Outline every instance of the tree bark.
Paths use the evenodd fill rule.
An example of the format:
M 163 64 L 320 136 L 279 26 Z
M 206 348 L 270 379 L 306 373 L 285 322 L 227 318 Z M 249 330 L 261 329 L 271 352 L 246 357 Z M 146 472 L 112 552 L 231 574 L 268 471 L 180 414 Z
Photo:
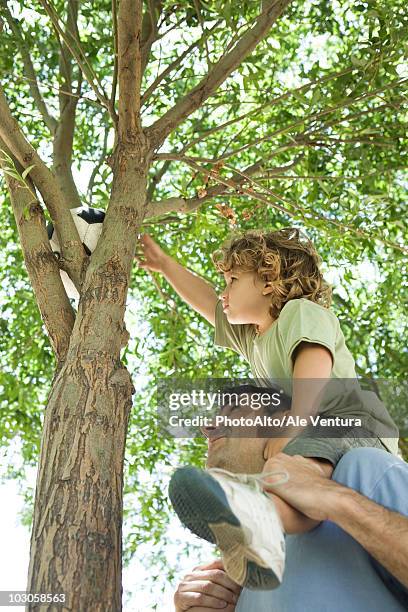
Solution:
M 153 151 L 140 123 L 140 92 L 141 70 L 140 35 L 142 16 L 142 2 L 125 0 L 119 5 L 118 24 L 118 49 L 119 113 L 117 129 L 117 144 L 112 157 L 113 179 L 111 195 L 100 239 L 89 261 L 81 287 L 79 305 L 65 361 L 55 376 L 45 415 L 36 488 L 34 521 L 31 542 L 28 591 L 38 593 L 65 593 L 67 600 L 63 608 L 74 612 L 121 611 L 121 594 L 123 495 L 123 470 L 126 436 L 134 389 L 129 373 L 120 361 L 120 352 L 130 337 L 124 326 L 126 301 L 138 230 L 147 211 L 147 177 Z M 35 603 L 29 605 L 29 610 L 39 610 L 40 606 Z M 45 606 L 46 610 L 58 609 L 51 603 Z
M 73 611 L 121 611 L 121 600 L 123 493 L 123 470 L 126 436 L 134 389 L 129 373 L 120 361 L 120 352 L 130 337 L 124 326 L 126 300 L 138 229 L 147 211 L 147 174 L 152 155 L 142 133 L 132 135 L 132 143 L 120 144 L 114 156 L 114 178 L 111 198 L 101 237 L 90 259 L 81 291 L 80 301 L 65 362 L 55 376 L 45 415 L 36 488 L 35 505 L 27 590 L 34 593 L 66 593 L 67 603 L 62 608 Z M 46 604 L 40 611 L 58 609 L 52 604 Z M 34 603 L 29 605 L 28 610 L 40 610 L 40 606 Z
M 58 609 L 53 603 L 40 606 L 36 603 L 29 604 L 27 610 L 71 610 L 75 612 L 116 612 L 121 610 L 121 597 L 123 489 L 123 469 L 126 435 L 134 390 L 129 373 L 119 361 L 108 355 L 90 353 L 79 345 L 70 354 L 61 370 L 56 374 L 45 415 L 36 488 L 27 591 L 34 593 L 66 593 L 66 603 Z

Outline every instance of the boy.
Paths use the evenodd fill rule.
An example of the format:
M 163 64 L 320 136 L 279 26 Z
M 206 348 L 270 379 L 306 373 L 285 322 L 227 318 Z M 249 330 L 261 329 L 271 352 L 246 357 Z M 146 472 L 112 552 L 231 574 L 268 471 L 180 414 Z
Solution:
M 230 348 L 244 356 L 249 363 L 254 377 L 263 381 L 286 380 L 285 392 L 292 397 L 291 414 L 295 417 L 308 417 L 315 412 L 319 397 L 329 378 L 337 380 L 341 386 L 343 379 L 356 379 L 354 360 L 346 346 L 337 318 L 329 308 L 331 303 L 331 289 L 320 272 L 321 261 L 312 243 L 296 228 L 285 228 L 274 232 L 248 231 L 231 239 L 212 255 L 217 270 L 225 275 L 226 287 L 219 299 L 210 285 L 166 255 L 147 234 L 141 238 L 144 259 L 139 267 L 161 272 L 181 297 L 215 327 L 215 344 Z M 299 533 L 313 529 L 318 523 L 307 518 L 274 494 L 267 494 L 262 491 L 270 476 L 268 463 L 278 452 L 306 457 L 314 468 L 330 478 L 334 467 L 345 452 L 356 446 L 374 446 L 396 454 L 398 431 L 384 406 L 373 394 L 344 388 L 344 393 L 338 393 L 325 412 L 325 416 L 361 417 L 368 432 L 387 432 L 387 437 L 369 433 L 362 439 L 362 429 L 351 431 L 339 438 L 317 437 L 289 431 L 284 438 L 271 438 L 265 446 L 263 476 L 237 475 L 216 470 L 203 471 L 187 468 L 176 471 L 170 485 L 170 494 L 176 511 L 184 524 L 205 539 L 217 543 L 222 551 L 226 571 L 235 582 L 249 588 L 262 589 L 274 588 L 281 582 L 284 565 L 284 532 Z M 305 380 L 314 384 L 305 386 Z

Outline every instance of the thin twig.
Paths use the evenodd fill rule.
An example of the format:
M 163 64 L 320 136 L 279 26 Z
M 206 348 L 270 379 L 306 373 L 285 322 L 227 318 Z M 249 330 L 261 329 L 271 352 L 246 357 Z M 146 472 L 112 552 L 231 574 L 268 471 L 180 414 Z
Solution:
M 202 31 L 204 38 L 204 44 L 206 52 L 207 60 L 207 65 L 208 69 L 210 69 L 212 64 L 210 58 L 210 56 L 208 44 L 207 37 L 205 37 L 206 28 L 205 27 L 205 23 L 202 17 L 202 16 L 198 0 L 192 0 L 194 1 L 194 5 L 197 15 Z
M 57 86 L 46 83 L 36 80 L 42 87 L 47 87 L 52 90 L 62 94 L 76 98 L 80 101 L 84 101 L 89 103 L 99 108 L 105 109 L 105 106 L 98 101 L 94 100 L 76 92 L 77 93 L 70 92 L 64 89 L 61 89 Z M 30 81 L 34 80 L 22 75 L 16 75 L 12 74 L 12 80 L 15 81 L 23 80 L 24 81 Z
M 143 269 L 150 275 L 151 279 L 164 303 L 168 306 L 173 313 L 176 319 L 182 322 L 186 335 L 195 343 L 197 343 L 197 337 L 192 335 L 190 331 L 189 332 L 189 327 L 186 323 L 184 318 L 176 307 L 175 303 L 171 296 L 164 291 L 160 285 L 153 272 L 146 268 Z M 140 258 L 135 254 L 135 258 L 137 262 L 141 262 Z
M 107 149 L 108 137 L 110 129 L 109 125 L 106 125 L 104 129 L 104 138 L 102 150 L 101 154 L 94 167 L 89 180 L 87 191 L 87 197 L 91 205 L 92 203 L 92 193 L 95 180 L 101 165 L 105 161 L 107 154 Z
M 117 12 L 117 0 L 112 0 L 112 16 L 113 30 L 114 52 L 114 66 L 112 82 L 112 88 L 110 100 L 111 114 L 112 115 L 116 116 L 116 112 L 115 108 L 118 74 L 118 35 Z
M 39 0 L 41 4 L 46 11 L 50 18 L 54 29 L 61 36 L 70 52 L 74 57 L 99 101 L 110 113 L 109 101 L 103 87 L 88 60 L 81 46 L 72 33 L 64 29 L 60 24 L 60 19 L 53 6 L 49 4 L 48 0 Z M 101 89 L 99 90 L 98 85 Z
M 150 201 L 153 197 L 156 188 L 159 183 L 169 167 L 172 161 L 168 160 L 162 164 L 162 166 L 159 171 L 155 173 L 150 182 L 147 192 L 147 200 Z
M 370 177 L 374 176 L 378 176 L 378 172 L 376 172 L 355 176 L 327 175 L 293 175 L 277 174 L 273 172 L 273 171 L 269 173 L 264 175 L 260 175 L 256 177 L 258 181 L 261 180 L 302 180 L 333 181 L 356 181 L 363 180 Z M 268 169 L 265 169 L 265 172 L 268 172 Z
M 160 17 L 162 5 L 162 0 L 147 0 L 148 6 L 142 19 L 141 40 L 141 72 L 144 74 L 148 63 L 151 50 L 153 43 L 162 38 L 165 34 L 159 37 L 158 28 L 158 21 Z
M 240 38 L 232 50 L 224 55 L 215 63 L 201 82 L 178 100 L 173 107 L 147 128 L 147 135 L 155 148 L 159 148 L 168 136 L 172 132 L 189 116 L 203 104 L 211 95 L 217 89 L 252 52 L 260 41 L 264 39 L 285 8 L 292 0 L 265 0 L 262 5 L 262 12 L 258 15 L 254 26 L 246 31 Z
M 22 57 L 25 77 L 29 84 L 30 91 L 34 101 L 46 125 L 53 135 L 57 126 L 57 120 L 49 111 L 43 97 L 40 92 L 38 82 L 33 63 L 30 56 L 29 49 L 22 31 L 21 24 L 18 20 L 13 17 L 10 11 L 6 0 L 1 0 L 1 4 L 8 24 L 13 34 Z
M 260 143 L 269 141 L 277 136 L 289 131 L 298 126 L 305 124 L 306 121 L 312 121 L 343 108 L 346 108 L 362 101 L 376 96 L 378 92 L 371 92 L 354 99 L 309 115 L 305 117 L 301 118 L 289 125 L 278 129 L 267 135 L 256 139 L 248 143 L 217 158 L 212 160 L 203 158 L 199 161 L 204 161 L 210 163 L 219 163 L 229 158 L 237 155 Z M 395 87 L 405 83 L 408 79 L 396 80 L 391 84 L 376 91 L 381 91 Z M 157 154 L 156 159 L 170 159 L 170 154 Z M 383 105 L 380 107 L 375 107 L 362 112 L 374 112 L 385 107 Z M 350 120 L 350 115 L 334 121 L 337 123 Z M 182 155 L 189 146 L 177 153 L 178 156 Z
M 148 88 L 143 94 L 141 98 L 141 103 L 143 106 L 150 97 L 154 91 L 156 91 L 161 82 L 165 79 L 167 75 L 174 71 L 178 66 L 181 66 L 184 60 L 191 52 L 197 46 L 217 28 L 221 21 L 217 21 L 215 25 L 211 29 L 206 31 L 204 35 L 199 39 L 195 41 L 185 49 L 185 51 L 166 67 L 164 71 L 156 77 L 152 84 Z M 174 82 L 175 78 L 171 80 Z
M 261 105 L 257 106 L 243 114 L 224 123 L 215 126 L 189 143 L 182 149 L 181 153 L 185 153 L 190 148 L 194 146 L 211 135 L 254 114 L 258 115 L 262 111 L 273 106 L 295 94 L 332 80 L 359 70 L 356 66 L 351 66 L 341 71 L 332 73 L 314 81 L 310 81 L 294 89 L 292 89 Z M 222 92 L 217 91 L 212 95 L 217 95 Z M 254 104 L 253 100 L 248 102 L 248 104 Z M 214 104 L 219 108 L 219 102 Z M 244 103 L 242 100 L 240 104 Z
M 303 220 L 306 220 L 305 215 L 310 213 L 294 202 L 259 184 L 254 179 L 235 168 L 225 165 L 226 168 L 241 176 L 249 183 L 261 188 L 264 193 L 261 193 L 252 188 L 247 188 L 243 184 L 237 185 L 234 180 L 222 177 L 219 172 L 211 169 L 204 168 L 198 164 L 186 159 L 186 163 L 197 171 L 208 174 L 217 182 L 236 190 L 238 194 L 245 195 L 265 203 L 291 217 L 296 218 L 296 213 L 270 200 L 267 196 L 269 195 L 281 202 L 288 205 L 301 216 Z M 328 218 L 313 211 L 312 218 L 321 220 L 339 227 L 342 231 L 346 230 L 365 238 L 378 240 L 384 244 L 404 253 L 408 253 L 408 248 L 402 246 L 372 233 L 367 232 L 342 223 L 334 219 Z
M 379 89 L 373 92 L 369 92 L 354 99 L 337 105 L 302 118 L 293 123 L 289 126 L 276 130 L 267 136 L 261 137 L 252 142 L 226 154 L 217 160 L 217 162 L 223 161 L 244 151 L 250 147 L 270 140 L 276 136 L 290 130 L 299 125 L 303 124 L 307 121 L 313 121 L 343 108 L 346 108 L 353 105 L 376 96 L 377 92 L 386 90 L 400 85 L 408 81 L 408 79 L 396 80 L 388 86 Z M 374 108 L 370 110 L 373 112 Z

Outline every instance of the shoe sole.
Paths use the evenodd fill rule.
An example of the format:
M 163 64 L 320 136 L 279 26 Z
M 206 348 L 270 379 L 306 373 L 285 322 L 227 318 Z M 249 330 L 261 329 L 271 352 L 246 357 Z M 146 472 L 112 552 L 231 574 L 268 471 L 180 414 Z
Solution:
M 192 532 L 201 538 L 218 546 L 223 553 L 228 575 L 240 585 L 252 590 L 269 590 L 279 586 L 280 582 L 276 575 L 250 547 L 243 527 L 229 505 L 226 495 L 220 484 L 208 474 L 191 467 L 185 467 L 177 470 L 172 476 L 169 487 L 169 496 L 174 509 L 182 523 Z

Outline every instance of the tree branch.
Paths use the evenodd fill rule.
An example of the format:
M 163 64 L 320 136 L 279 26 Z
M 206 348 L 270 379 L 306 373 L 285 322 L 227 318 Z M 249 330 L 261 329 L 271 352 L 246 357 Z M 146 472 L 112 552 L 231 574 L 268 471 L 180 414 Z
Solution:
M 199 195 L 193 198 L 169 198 L 165 200 L 150 203 L 147 211 L 146 218 L 161 216 L 170 212 L 177 212 L 190 213 L 197 209 L 205 202 L 221 195 L 227 194 L 231 189 L 223 183 L 212 186 L 205 190 L 205 194 Z M 233 175 L 233 187 L 234 191 L 238 190 L 248 177 L 255 175 L 262 170 L 265 164 L 264 160 L 260 160 L 247 168 L 241 173 L 236 171 Z M 275 169 L 277 173 L 287 170 L 295 166 L 305 156 L 301 154 L 291 163 L 283 167 L 278 167 Z
M 218 163 L 243 152 L 250 148 L 263 142 L 269 141 L 279 135 L 292 130 L 293 128 L 304 124 L 308 121 L 310 122 L 325 116 L 341 109 L 346 108 L 360 102 L 377 96 L 378 91 L 388 90 L 408 82 L 408 78 L 404 79 L 397 79 L 388 85 L 377 89 L 372 92 L 368 92 L 357 97 L 351 100 L 347 100 L 336 105 L 300 118 L 296 121 L 289 125 L 278 129 L 267 135 L 256 139 L 234 150 L 228 152 L 219 157 L 217 160 L 213 160 L 213 163 Z M 375 112 L 380 107 L 368 109 L 368 112 Z M 349 115 L 341 120 L 347 120 L 351 117 Z
M 78 67 L 77 83 L 77 96 L 67 95 L 65 91 L 72 93 L 73 67 L 72 59 L 67 46 L 64 41 L 60 49 L 59 68 L 60 72 L 59 101 L 60 116 L 53 142 L 53 170 L 60 182 L 61 188 L 64 192 L 71 208 L 80 206 L 81 202 L 77 188 L 72 175 L 72 162 L 73 142 L 75 127 L 75 118 L 77 105 L 81 89 L 82 73 Z M 67 0 L 67 11 L 66 30 L 72 32 L 79 44 L 79 33 L 77 28 L 78 4 L 77 0 Z
M 338 221 L 334 219 L 325 217 L 315 212 L 312 215 L 307 211 L 297 204 L 260 184 L 257 184 L 255 180 L 251 178 L 251 174 L 258 171 L 265 162 L 260 161 L 253 165 L 246 171 L 240 171 L 234 168 L 228 168 L 241 177 L 238 181 L 230 178 L 226 178 L 221 176 L 218 170 L 204 168 L 190 158 L 185 158 L 184 161 L 195 170 L 213 178 L 216 182 L 235 191 L 240 195 L 245 195 L 251 198 L 262 202 L 280 211 L 286 215 L 295 218 L 298 214 L 306 222 L 306 213 L 310 217 L 324 221 L 325 223 L 334 225 L 343 231 L 348 231 L 354 234 L 371 240 L 375 239 L 388 246 L 404 253 L 408 253 L 408 248 L 392 242 L 385 238 Z M 184 212 L 190 212 L 201 205 L 197 201 L 197 199 L 204 201 L 204 197 L 190 200 L 185 200 L 181 198 L 172 198 L 167 201 L 173 205 L 172 211 L 177 210 Z M 290 206 L 292 211 L 272 201 L 268 195 L 279 201 Z M 166 212 L 171 212 L 165 201 L 160 205 L 160 209 Z M 205 199 L 209 199 L 215 196 L 206 192 Z M 251 187 L 246 187 L 243 183 L 250 183 Z M 263 191 L 255 191 L 254 187 L 259 188 Z M 155 215 L 159 207 L 154 207 Z M 148 212 L 152 209 L 149 207 Z
M 0 5 L 3 9 L 3 13 L 8 24 L 13 34 L 18 48 L 22 57 L 24 74 L 27 79 L 31 95 L 49 131 L 53 134 L 57 126 L 57 121 L 49 112 L 38 86 L 37 78 L 26 41 L 23 34 L 20 22 L 12 16 L 6 0 L 1 0 Z
M 239 122 L 253 115 L 259 115 L 264 110 L 271 107 L 288 98 L 297 92 L 301 93 L 303 91 L 353 72 L 358 71 L 358 68 L 351 66 L 338 72 L 333 72 L 328 75 L 316 80 L 308 82 L 294 89 L 292 89 L 262 104 L 239 116 L 217 125 L 203 133 L 185 145 L 183 149 L 178 152 L 183 154 L 189 149 L 208 137 L 209 136 L 231 125 Z M 393 54 L 389 59 L 394 58 Z M 378 93 L 374 95 L 378 96 Z
M 150 52 L 152 45 L 158 38 L 158 30 L 157 26 L 162 7 L 162 0 L 148 0 L 148 7 L 143 16 L 141 34 L 141 70 L 143 75 L 147 66 Z
M 113 36 L 114 58 L 114 67 L 112 81 L 112 88 L 110 101 L 111 113 L 115 118 L 115 125 L 117 120 L 115 107 L 116 101 L 117 82 L 118 76 L 118 33 L 117 10 L 117 0 L 112 0 L 112 22 Z
M 120 95 L 119 100 L 119 137 L 122 142 L 133 142 L 136 134 L 141 133 L 140 108 L 140 93 L 142 74 L 141 39 L 142 11 L 142 0 L 120 0 L 118 16 L 118 74 Z
M 56 91 L 58 93 L 63 93 L 67 96 L 75 97 L 78 98 L 78 103 L 80 99 L 81 100 L 100 110 L 105 110 L 105 106 L 98 101 L 88 97 L 82 94 L 78 95 L 75 93 L 71 93 L 66 90 L 61 90 L 59 86 L 55 86 L 47 82 L 42 81 L 40 84 L 44 87 L 46 87 L 52 91 Z M 22 75 L 21 76 L 17 75 L 13 75 L 13 80 L 17 81 L 21 80 L 22 81 L 31 81 L 26 76 Z
M 91 174 L 88 185 L 87 189 L 87 193 L 88 199 L 92 206 L 92 193 L 95 180 L 100 167 L 105 160 L 107 155 L 107 148 L 109 131 L 110 127 L 107 125 L 105 125 L 104 134 L 104 138 L 101 155 L 100 155 L 99 159 L 95 165 Z
M 14 177 L 7 173 L 7 162 L 0 153 L 0 165 L 3 169 L 7 186 L 9 191 L 26 267 L 39 309 L 49 337 L 57 361 L 64 361 L 67 352 L 75 318 L 74 312 L 66 293 L 60 276 L 58 263 L 50 247 L 42 208 L 37 199 L 33 197 L 34 187 L 26 188 Z M 17 160 L 13 159 L 13 165 L 21 175 L 23 170 Z M 12 157 L 4 142 L 0 138 L 0 148 Z
M 190 54 L 192 50 L 196 47 L 202 42 L 206 40 L 209 36 L 216 28 L 221 23 L 218 20 L 210 30 L 206 30 L 202 37 L 193 42 L 187 49 L 164 69 L 156 78 L 153 82 L 143 94 L 141 98 L 141 105 L 144 105 L 145 103 L 150 97 L 154 91 L 156 91 L 160 83 L 173 71 L 179 66 L 182 65 L 183 60 Z
M 88 61 L 82 47 L 71 32 L 64 30 L 60 23 L 60 19 L 58 14 L 52 5 L 46 0 L 39 0 L 39 1 L 49 16 L 52 24 L 57 34 L 62 38 L 70 52 L 78 64 L 100 103 L 110 112 L 110 102 L 99 80 L 92 67 Z
M 205 100 L 215 91 L 253 50 L 261 40 L 265 38 L 273 24 L 278 18 L 291 0 L 265 0 L 263 9 L 254 26 L 245 32 L 232 50 L 221 58 L 212 68 L 203 80 L 186 95 L 178 101 L 174 107 L 167 112 L 151 126 L 147 130 L 147 134 L 156 148 L 160 147 L 168 135 L 187 117 L 200 107 Z
M 290 142 L 285 142 L 272 151 L 268 151 L 268 159 L 275 157 L 279 154 L 291 149 L 305 147 L 309 148 L 318 147 L 325 147 L 329 148 L 334 146 L 338 143 L 359 143 L 388 148 L 393 148 L 393 143 L 382 141 L 384 142 L 374 140 L 368 136 L 364 138 L 360 137 L 343 139 L 332 137 L 316 130 L 297 134 L 290 138 Z M 211 164 L 212 166 L 225 165 L 226 160 L 241 152 L 254 147 L 261 142 L 265 142 L 271 140 L 273 136 L 277 136 L 291 130 L 298 125 L 303 125 L 304 121 L 299 120 L 294 123 L 275 131 L 271 135 L 254 140 L 233 152 L 231 151 L 218 157 L 212 158 L 182 155 L 182 152 L 176 153 L 158 153 L 154 155 L 154 160 L 179 161 L 189 163 L 189 161 L 200 163 Z M 356 114 L 357 115 L 350 114 L 324 125 L 326 127 L 334 125 L 343 121 L 351 122 L 355 117 L 381 110 L 390 105 L 381 105 Z M 326 141 L 331 142 L 336 144 L 325 144 Z M 312 139 L 313 135 L 317 138 Z
M 210 129 L 205 131 L 204 133 L 188 143 L 184 147 L 180 152 L 184 154 L 186 151 L 211 135 L 231 125 L 246 119 L 255 114 L 258 115 L 264 110 L 273 106 L 286 99 L 295 93 L 301 92 L 319 84 L 321 84 L 349 73 L 356 69 L 355 67 L 350 67 L 342 71 L 337 72 L 307 83 L 294 89 L 288 91 L 239 116 L 217 125 Z
M 147 200 L 150 201 L 154 194 L 156 187 L 159 183 L 171 164 L 171 160 L 168 160 L 163 163 L 161 169 L 156 172 L 152 178 L 148 187 L 147 194 Z
M 2 87 L 0 85 L 0 136 L 8 148 L 24 169 L 31 167 L 30 176 L 36 187 L 40 192 L 52 219 L 61 245 L 63 256 L 59 263 L 67 272 L 78 289 L 81 285 L 82 272 L 85 266 L 86 258 L 76 227 L 69 209 L 69 204 L 56 178 L 26 139 L 21 131 L 17 122 L 11 115 Z
M 271 180 L 306 180 L 329 181 L 356 181 L 363 180 L 370 177 L 378 175 L 378 171 L 366 174 L 354 176 L 334 175 L 285 175 L 277 174 L 272 171 L 265 170 L 264 174 L 257 176 L 257 181 L 264 180 L 268 181 Z
M 198 0 L 193 0 L 194 5 L 200 25 L 203 33 L 204 39 L 204 43 L 206 52 L 207 60 L 207 67 L 209 71 L 211 68 L 212 63 L 211 63 L 207 37 L 205 37 L 206 28 L 205 27 L 205 22 L 202 17 L 200 6 Z
M 217 158 L 208 158 L 195 156 L 191 157 L 185 156 L 184 152 L 189 146 L 176 153 L 156 153 L 153 159 L 160 160 L 185 161 L 189 159 L 202 163 L 209 163 L 213 165 L 225 162 L 225 160 L 251 148 L 262 142 L 266 142 L 271 140 L 277 136 L 291 131 L 296 127 L 303 124 L 308 120 L 313 120 L 324 116 L 341 108 L 347 107 L 360 100 L 355 100 L 309 115 L 304 119 L 299 118 L 298 120 L 263 137 L 253 140 L 239 148 L 228 152 Z M 310 140 L 310 136 L 321 133 L 317 132 L 306 132 L 293 136 L 289 143 L 284 143 L 268 154 L 269 158 L 289 149 L 301 147 L 319 146 L 319 142 Z M 377 107 L 368 108 L 367 110 L 349 114 L 343 117 L 336 118 L 331 121 L 324 121 L 323 128 L 331 127 L 344 121 L 350 122 L 364 115 L 382 110 L 386 108 L 390 108 L 391 104 L 384 104 Z M 375 94 L 365 96 L 366 98 L 375 97 Z M 216 131 L 216 129 L 210 131 Z

